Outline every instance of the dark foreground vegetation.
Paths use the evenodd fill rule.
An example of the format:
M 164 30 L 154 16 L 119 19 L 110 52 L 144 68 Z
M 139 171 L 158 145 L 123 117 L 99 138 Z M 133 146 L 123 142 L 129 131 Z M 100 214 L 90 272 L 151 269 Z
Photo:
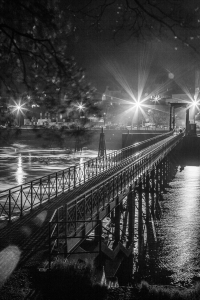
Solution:
M 134 284 L 130 286 L 114 288 L 109 288 L 101 283 L 100 277 L 91 263 L 79 262 L 70 262 L 67 260 L 63 260 L 57 259 L 52 265 L 51 271 L 41 272 L 38 271 L 37 258 L 33 264 L 31 263 L 26 268 L 20 269 L 14 272 L 7 282 L 3 283 L 0 290 L 0 299 L 17 299 L 21 300 L 25 299 L 46 300 L 65 300 L 84 300 L 88 299 L 103 300 L 120 300 L 124 299 L 147 300 L 195 300 L 200 299 L 200 284 L 198 284 L 192 288 L 185 288 L 170 286 L 163 286 L 149 285 L 147 282 L 143 281 L 139 284 Z

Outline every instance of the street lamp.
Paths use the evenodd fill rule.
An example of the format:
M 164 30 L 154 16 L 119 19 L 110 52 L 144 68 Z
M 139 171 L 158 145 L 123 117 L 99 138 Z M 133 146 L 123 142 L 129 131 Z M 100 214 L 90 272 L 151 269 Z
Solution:
M 16 105 L 12 105 L 8 106 L 13 109 L 12 110 L 13 113 L 16 112 L 18 117 L 18 124 L 20 128 L 20 114 L 21 112 L 23 116 L 24 114 L 24 112 L 22 112 L 28 109 L 24 107 L 26 104 L 27 103 L 22 103 L 21 105 L 20 99 L 18 103 L 14 100 L 13 100 L 15 104 Z
M 192 102 L 192 107 L 194 107 L 194 125 L 195 123 L 195 112 L 196 108 L 200 105 L 200 99 L 194 99 Z

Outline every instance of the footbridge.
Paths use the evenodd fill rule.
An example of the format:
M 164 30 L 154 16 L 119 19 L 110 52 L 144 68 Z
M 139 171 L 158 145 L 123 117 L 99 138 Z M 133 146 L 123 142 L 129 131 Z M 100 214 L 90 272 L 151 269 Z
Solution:
M 54 212 L 49 223 L 49 264 L 54 256 L 74 257 L 76 256 L 86 258 L 88 253 L 94 258 L 97 257 L 101 262 L 106 256 L 109 260 L 116 260 L 120 252 L 127 257 L 135 250 L 139 256 L 147 238 L 147 230 L 151 232 L 153 239 L 156 240 L 154 221 L 160 212 L 158 197 L 159 192 L 164 188 L 174 172 L 172 159 L 170 159 L 170 155 L 177 146 L 183 140 L 183 133 L 174 136 L 172 133 L 150 141 L 140 144 L 136 152 L 132 145 L 129 149 L 130 153 L 122 158 L 123 151 L 129 151 L 123 149 L 115 157 L 111 159 L 108 167 L 107 156 L 102 157 L 102 167 L 104 171 L 85 183 L 82 190 L 73 199 L 69 199 L 65 204 L 57 208 Z
M 83 258 L 89 255 L 100 260 L 106 257 L 113 261 L 119 257 L 119 252 L 128 257 L 133 250 L 141 253 L 147 233 L 147 227 L 152 236 L 156 240 L 154 221 L 160 212 L 158 199 L 157 195 L 165 186 L 174 172 L 173 165 L 173 152 L 183 140 L 184 133 L 176 134 L 169 132 L 100 157 L 90 160 L 85 163 L 40 178 L 0 193 L 0 224 L 6 224 L 0 228 L 1 249 L 10 243 L 18 244 L 22 252 L 21 259 L 31 257 L 31 253 L 43 247 L 48 247 L 49 267 L 54 256 L 71 257 L 78 256 Z M 46 212 L 45 218 L 39 218 L 44 211 Z M 32 224 L 32 229 L 26 224 Z

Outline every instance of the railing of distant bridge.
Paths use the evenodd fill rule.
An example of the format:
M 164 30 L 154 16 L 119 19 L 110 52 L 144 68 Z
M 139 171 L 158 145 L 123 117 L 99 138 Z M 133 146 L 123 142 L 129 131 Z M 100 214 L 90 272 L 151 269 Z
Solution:
M 121 193 L 124 197 L 125 196 L 130 185 L 142 179 L 142 174 L 153 169 L 179 142 L 183 138 L 183 133 L 168 139 L 164 142 L 155 147 L 153 146 L 146 149 L 135 155 L 137 158 L 119 170 L 115 172 L 109 177 L 97 184 L 74 199 L 68 202 L 63 206 L 58 207 L 55 211 L 49 223 L 49 231 L 50 257 L 53 252 L 55 245 L 59 245 L 60 241 L 64 239 L 65 253 L 73 252 L 76 247 L 82 242 L 84 237 L 98 224 L 99 219 L 103 219 L 108 213 L 106 207 L 113 204 L 117 205 L 118 198 Z
M 69 191 L 82 184 L 101 173 L 117 165 L 125 159 L 144 148 L 166 138 L 173 133 L 169 132 L 136 144 L 134 144 L 125 148 L 112 152 L 104 156 L 91 159 L 82 164 L 78 164 L 65 169 L 31 181 L 7 190 L 0 192 L 0 216 L 9 220 L 12 220 L 12 218 L 20 215 L 21 216 L 26 212 L 31 210 L 38 205 L 43 203 L 67 191 Z

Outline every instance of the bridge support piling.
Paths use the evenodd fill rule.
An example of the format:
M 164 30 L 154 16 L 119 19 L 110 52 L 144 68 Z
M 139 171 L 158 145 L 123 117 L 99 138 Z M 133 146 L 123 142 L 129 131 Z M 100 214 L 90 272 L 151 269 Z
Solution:
M 163 159 L 160 163 L 159 174 L 160 172 L 160 193 L 163 189 L 164 183 L 164 164 Z
M 127 200 L 129 215 L 129 220 L 128 225 L 129 223 L 129 228 L 128 245 L 130 245 L 133 241 L 134 243 L 134 237 L 135 229 L 134 231 L 135 221 L 135 190 L 133 190 L 131 189 L 128 195 Z
M 115 247 L 118 243 L 120 240 L 120 222 L 121 214 L 119 202 L 115 209 L 115 231 L 114 235 L 115 241 L 113 245 Z
M 150 180 L 149 173 L 145 176 L 145 194 L 146 210 L 146 223 L 147 227 L 149 223 L 149 191 L 150 187 L 149 180 Z
M 158 205 L 158 200 L 159 196 L 158 198 L 159 192 L 159 165 L 157 165 L 156 168 L 156 191 L 155 189 L 156 195 L 156 202 L 155 206 L 157 207 L 159 204 Z
M 155 172 L 153 169 L 151 172 L 151 215 L 154 220 L 154 216 L 155 202 L 154 196 L 155 190 Z
M 138 188 L 138 251 L 139 257 L 142 253 L 143 236 L 143 225 L 142 212 L 143 214 L 142 207 L 142 181 L 140 181 Z

